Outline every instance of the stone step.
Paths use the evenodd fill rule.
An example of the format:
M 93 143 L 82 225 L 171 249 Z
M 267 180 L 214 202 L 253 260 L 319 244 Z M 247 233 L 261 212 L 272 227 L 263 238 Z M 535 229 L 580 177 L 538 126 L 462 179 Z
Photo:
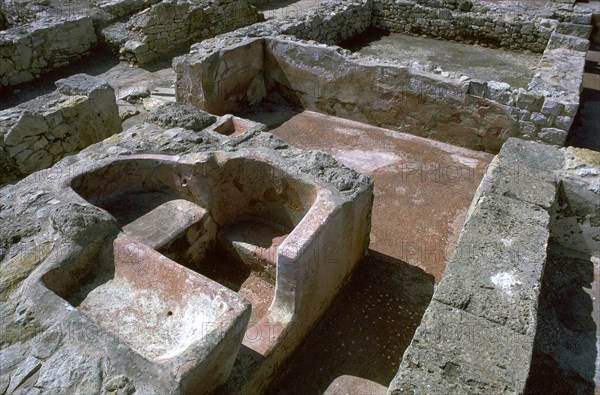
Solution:
M 201 222 L 208 216 L 208 211 L 192 202 L 184 199 L 169 200 L 124 226 L 123 230 L 125 234 L 152 248 L 157 250 L 164 246 L 184 233 L 188 228 Z
M 219 233 L 218 239 L 228 252 L 228 253 L 253 270 L 260 272 L 270 279 L 274 280 L 276 275 L 277 255 L 277 250 L 289 234 L 288 230 L 278 224 L 262 219 L 250 219 L 232 224 Z

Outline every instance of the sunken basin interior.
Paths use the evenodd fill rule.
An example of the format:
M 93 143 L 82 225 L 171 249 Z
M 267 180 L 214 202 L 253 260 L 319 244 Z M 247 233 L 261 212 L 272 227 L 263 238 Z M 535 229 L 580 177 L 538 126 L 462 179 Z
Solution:
M 221 320 L 226 311 L 243 297 L 252 303 L 251 324 L 265 316 L 273 300 L 277 273 L 277 249 L 304 216 L 316 198 L 314 186 L 303 183 L 267 163 L 245 158 L 235 158 L 220 164 L 213 162 L 189 165 L 151 159 L 121 160 L 73 180 L 72 188 L 87 201 L 106 210 L 117 219 L 122 233 L 95 263 L 82 260 L 70 274 L 49 273 L 45 278 L 47 286 L 100 325 L 122 338 L 135 350 L 149 358 L 166 358 L 186 347 L 179 339 L 197 339 Z M 138 254 L 132 262 L 130 250 Z
M 195 343 L 200 341 L 216 327 L 227 328 L 245 309 L 243 302 L 233 293 L 214 282 L 187 269 L 132 238 L 122 235 L 113 240 L 112 248 L 107 247 L 95 262 L 83 261 L 65 278 L 63 273 L 48 273 L 45 279 L 47 285 L 55 291 L 62 288 L 58 293 L 90 319 L 104 328 L 141 355 L 152 361 L 159 361 L 178 356 Z M 78 272 L 88 274 L 79 286 L 69 287 L 64 283 L 75 278 Z M 86 265 L 96 267 L 86 273 Z

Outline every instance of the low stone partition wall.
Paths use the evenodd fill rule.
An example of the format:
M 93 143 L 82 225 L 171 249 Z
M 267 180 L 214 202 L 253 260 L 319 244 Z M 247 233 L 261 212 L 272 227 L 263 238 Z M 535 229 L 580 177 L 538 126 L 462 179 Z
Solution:
M 229 0 L 215 2 L 203 0 L 191 0 L 185 1 L 165 0 L 156 4 L 131 18 L 125 25 L 127 31 L 126 38 L 120 37 L 120 32 L 109 29 L 105 30 L 105 37 L 109 43 L 118 46 L 121 59 L 136 63 L 144 64 L 192 43 L 248 25 L 261 21 L 261 15 L 247 1 Z
M 328 44 L 335 44 L 361 33 L 371 25 L 372 0 L 340 0 L 335 2 L 325 1 L 313 6 L 306 10 L 296 9 L 292 6 L 284 12 L 284 17 L 255 24 L 238 29 L 222 36 L 237 37 L 262 37 L 284 35 L 289 35 L 306 40 L 312 40 Z
M 57 17 L 47 18 L 24 25 L 12 27 L 0 33 L 0 86 L 14 85 L 32 80 L 42 74 L 69 63 L 88 54 L 97 41 L 93 20 L 86 16 L 79 16 L 65 20 Z
M 197 41 L 260 21 L 262 17 L 247 1 L 228 0 L 216 2 L 207 0 L 189 0 L 183 1 L 165 0 L 96 0 L 88 4 L 67 4 L 46 2 L 42 4 L 15 3 L 5 9 L 13 13 L 9 16 L 17 22 L 0 29 L 0 86 L 10 86 L 33 80 L 43 74 L 88 55 L 93 47 L 102 42 L 121 52 L 122 59 L 138 63 L 145 63 Z
M 540 63 L 540 70 L 529 89 L 516 89 L 505 83 L 477 81 L 441 74 L 415 67 L 405 67 L 394 62 L 368 58 L 334 47 L 287 38 L 245 38 L 237 32 L 235 36 L 227 35 L 195 45 L 190 54 L 176 59 L 173 64 L 177 74 L 177 101 L 194 105 L 211 113 L 220 114 L 239 111 L 249 104 L 257 103 L 274 91 L 289 101 L 308 109 L 389 128 L 397 128 L 410 133 L 471 148 L 497 152 L 507 138 L 517 136 L 562 145 L 577 111 L 585 54 L 581 49 L 585 39 L 569 36 L 577 49 L 549 46 Z
M 57 90 L 51 94 L 45 95 L 10 109 L 0 111 L 0 185 L 23 177 L 35 171 L 49 167 L 65 156 L 76 152 L 122 130 L 113 88 L 101 79 L 83 74 L 79 74 L 56 82 Z
M 501 82 L 470 80 L 468 90 L 469 95 L 481 97 L 500 104 L 505 110 L 517 122 L 518 136 L 532 140 L 540 140 L 548 143 L 563 146 L 578 109 L 581 91 L 583 87 L 583 76 L 586 53 L 589 46 L 588 37 L 591 31 L 591 25 L 576 25 L 562 22 L 557 24 L 556 30 L 551 35 L 547 46 L 535 70 L 535 75 L 528 85 L 527 89 L 514 87 Z
M 98 8 L 118 18 L 134 14 L 143 10 L 155 4 L 160 2 L 162 0 L 95 0 L 95 3 Z
M 537 4 L 513 3 L 508 2 L 497 4 L 489 2 L 462 0 L 446 0 L 442 1 L 432 0 L 373 0 L 373 25 L 394 32 L 411 35 L 423 35 L 472 44 L 480 44 L 508 48 L 512 50 L 528 50 L 539 53 L 543 52 L 560 17 L 558 13 L 560 9 L 558 6 L 543 8 Z M 574 18 L 575 23 L 583 23 L 580 19 Z
M 600 209 L 597 204 L 600 194 L 600 155 L 592 151 L 570 148 L 561 148 L 525 140 L 509 139 L 489 167 L 475 195 L 454 256 L 450 261 L 410 345 L 405 352 L 398 372 L 388 390 L 388 394 L 421 393 L 485 393 L 504 394 L 527 393 L 534 344 L 539 333 L 538 318 L 540 293 L 550 241 L 557 242 L 567 249 L 574 249 L 588 256 L 600 257 Z M 565 267 L 564 272 L 577 269 Z
M 288 27 L 287 23 L 283 26 L 282 34 L 291 35 L 304 40 L 313 40 L 327 44 L 335 44 L 361 33 L 367 29 L 371 24 L 372 0 L 350 0 L 352 1 L 328 2 L 324 2 L 306 11 L 290 16 L 293 26 Z

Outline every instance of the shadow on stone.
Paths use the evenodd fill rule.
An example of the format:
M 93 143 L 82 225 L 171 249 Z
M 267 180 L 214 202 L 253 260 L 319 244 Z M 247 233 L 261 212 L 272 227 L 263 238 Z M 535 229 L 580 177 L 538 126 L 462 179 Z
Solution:
M 587 88 L 583 88 L 581 95 L 581 104 L 579 108 L 573 124 L 565 142 L 565 146 L 571 146 L 600 151 L 600 133 L 596 132 L 600 129 L 600 119 L 597 117 L 600 112 L 600 91 Z
M 55 82 L 60 79 L 69 77 L 74 74 L 83 73 L 94 76 L 98 76 L 116 66 L 119 62 L 115 55 L 103 48 L 98 47 L 92 51 L 90 55 L 62 67 L 56 69 L 32 81 L 13 86 L 5 87 L 0 87 L 0 110 L 10 108 L 35 98 L 52 92 L 56 90 Z
M 248 107 L 236 115 L 240 117 L 264 124 L 271 130 L 279 127 L 295 116 L 303 112 L 303 108 L 286 101 L 278 94 L 271 94 L 261 102 L 257 104 Z
M 390 36 L 390 31 L 381 29 L 374 27 L 370 27 L 362 33 L 344 41 L 339 44 L 340 47 L 347 49 L 353 52 L 359 51 L 370 44 L 374 42 L 378 41 L 383 37 Z
M 597 394 L 594 390 L 595 363 L 597 356 L 597 326 L 593 318 L 593 302 L 590 294 L 594 278 L 594 268 L 590 258 L 561 246 L 554 240 L 550 239 L 545 270 L 540 297 L 538 326 L 534 346 L 531 370 L 526 389 L 526 394 L 573 394 L 590 395 Z
M 387 387 L 397 371 L 399 363 L 405 350 L 409 345 L 433 294 L 434 277 L 418 268 L 389 256 L 370 250 L 369 255 L 358 265 L 346 287 L 342 290 L 317 326 L 305 340 L 285 369 L 269 389 L 268 394 L 309 394 L 322 393 L 340 376 L 353 376 L 363 380 L 369 385 L 368 381 Z

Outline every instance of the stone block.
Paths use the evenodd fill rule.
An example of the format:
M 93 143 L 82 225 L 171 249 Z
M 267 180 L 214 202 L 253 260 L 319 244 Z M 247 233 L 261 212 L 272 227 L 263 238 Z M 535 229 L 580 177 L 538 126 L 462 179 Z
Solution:
M 549 126 L 550 122 L 548 118 L 548 117 L 541 113 L 537 112 L 533 112 L 530 119 L 533 124 L 544 126 Z
M 21 142 L 25 137 L 34 136 L 45 133 L 50 129 L 46 121 L 42 115 L 34 113 L 30 111 L 24 111 L 20 116 L 15 124 L 5 136 L 4 141 L 6 145 L 15 145 Z
M 512 138 L 505 142 L 499 155 L 502 159 L 504 163 L 516 163 L 521 168 L 529 168 L 527 169 L 549 172 L 554 172 L 562 169 L 564 161 L 562 153 L 557 147 L 538 142 L 520 140 L 522 139 Z
M 561 146 L 565 143 L 568 133 L 568 131 L 556 128 L 542 128 L 538 133 L 539 138 L 544 141 L 549 143 L 554 144 Z
M 509 197 L 517 200 L 537 205 L 548 210 L 555 200 L 558 181 L 555 173 L 529 167 L 525 164 L 518 162 L 512 161 L 501 153 L 507 151 L 503 148 L 498 155 L 491 163 L 477 191 L 477 196 L 483 196 L 488 194 L 492 194 Z
M 543 98 L 540 94 L 528 91 L 522 88 L 519 88 L 516 99 L 516 104 L 518 108 L 524 109 L 530 111 L 535 111 L 539 112 L 543 104 Z
M 536 125 L 532 123 L 525 120 L 519 120 L 518 123 L 519 131 L 519 135 L 527 139 L 533 139 L 536 135 L 537 129 Z
M 510 104 L 512 101 L 512 92 L 510 84 L 499 82 L 491 81 L 487 83 L 486 99 L 487 97 L 491 100 L 497 101 L 503 104 Z
M 550 98 L 546 98 L 542 106 L 541 111 L 542 114 L 556 116 L 560 115 L 564 108 L 564 104 L 556 100 L 554 100 Z
M 98 91 L 108 90 L 114 92 L 111 86 L 104 80 L 100 78 L 81 73 L 80 74 L 76 74 L 66 78 L 56 81 L 55 84 L 59 92 L 65 95 L 72 96 L 81 95 L 91 97 Z
M 481 194 L 463 230 L 454 256 L 447 265 L 444 275 L 432 298 L 439 302 L 465 311 L 476 316 L 506 327 L 517 333 L 529 336 L 532 342 L 537 323 L 537 304 L 546 255 L 546 246 L 549 235 L 549 213 L 539 206 L 496 194 Z
M 388 388 L 388 395 L 413 394 L 508 394 L 523 393 L 529 371 L 533 344 L 530 337 L 512 331 L 508 328 L 433 300 L 426 311 L 409 347 L 405 352 L 399 371 Z
M 561 129 L 567 131 L 569 130 L 573 122 L 573 118 L 568 116 L 559 116 L 554 119 L 553 126 L 559 129 Z
M 588 51 L 589 45 L 589 41 L 585 38 L 581 38 L 569 35 L 562 34 L 554 32 L 550 37 L 546 50 L 551 50 L 561 48 L 584 52 Z
M 590 25 L 586 25 L 564 22 L 562 23 L 558 23 L 555 32 L 560 34 L 573 36 L 585 39 L 588 39 L 592 31 L 593 27 Z

